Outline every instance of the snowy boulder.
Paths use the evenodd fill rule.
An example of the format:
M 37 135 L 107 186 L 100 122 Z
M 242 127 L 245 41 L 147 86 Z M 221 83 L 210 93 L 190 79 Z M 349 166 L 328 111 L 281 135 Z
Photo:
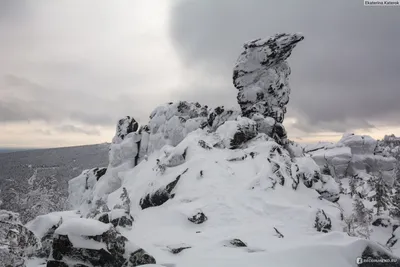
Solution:
M 340 190 L 339 186 L 332 176 L 326 175 L 321 174 L 319 166 L 315 162 L 311 157 L 301 157 L 295 159 L 296 166 L 298 167 L 296 178 L 303 182 L 306 187 L 315 189 L 321 196 L 323 198 L 329 201 L 333 202 L 337 202 L 340 197 Z
M 166 202 L 170 199 L 174 198 L 175 194 L 173 193 L 172 193 L 181 178 L 181 176 L 189 169 L 186 169 L 183 173 L 177 176 L 172 182 L 168 183 L 165 187 L 157 189 L 155 192 L 147 194 L 147 195 L 140 200 L 140 205 L 142 209 L 146 209 L 152 207 L 160 206 Z
M 290 55 L 297 43 L 305 38 L 300 34 L 277 34 L 269 38 L 252 40 L 244 44 L 244 50 L 237 60 L 233 73 L 233 82 L 235 87 L 239 90 L 237 98 L 242 111 L 243 116 L 253 119 L 253 115 L 260 114 L 265 117 L 271 117 L 278 123 L 282 123 L 286 112 L 286 105 L 289 101 L 290 88 L 288 81 L 288 77 L 290 74 L 290 68 L 286 60 Z M 282 140 L 284 136 L 280 136 Z
M 347 175 L 346 171 L 352 158 L 351 148 L 343 146 L 342 147 L 324 148 L 312 151 L 310 154 L 314 161 L 319 165 L 321 170 L 327 166 L 331 169 L 332 175 L 341 178 Z
M 332 227 L 331 220 L 322 209 L 319 209 L 316 214 L 314 228 L 319 232 L 327 233 L 330 231 Z
M 198 212 L 194 215 L 193 216 L 188 218 L 189 221 L 195 224 L 201 224 L 208 220 L 208 217 L 201 211 Z
M 361 155 L 370 154 L 374 154 L 375 149 L 377 145 L 377 141 L 371 137 L 366 135 L 345 134 L 342 138 L 338 143 L 346 146 L 351 148 L 351 153 L 354 154 L 363 154 Z
M 221 106 L 216 108 L 212 111 L 210 113 L 207 120 L 208 126 L 210 127 L 211 131 L 216 131 L 216 129 L 227 121 L 231 121 L 236 119 L 240 114 L 240 112 L 236 110 L 229 109 L 225 109 L 224 106 Z
M 47 232 L 42 236 L 40 240 L 41 242 L 41 246 L 39 250 L 35 253 L 36 256 L 40 258 L 48 258 L 50 255 L 52 247 L 53 241 L 53 236 L 56 229 L 61 225 L 62 221 L 61 219 L 57 224 L 55 224 L 47 230 Z
M 113 139 L 112 143 L 117 144 L 121 142 L 129 133 L 135 132 L 138 130 L 139 126 L 138 122 L 132 117 L 128 116 L 125 117 L 119 120 L 116 129 L 116 133 Z
M 92 197 L 93 189 L 97 181 L 102 177 L 103 177 L 107 170 L 107 168 L 95 168 L 93 169 L 85 170 L 78 176 L 68 181 L 68 194 L 69 194 L 67 202 L 69 208 L 73 209 L 77 209 L 83 204 L 87 203 Z
M 240 116 L 237 120 L 233 121 L 227 121 L 217 129 L 216 133 L 220 135 L 222 141 L 226 148 L 234 149 L 239 147 L 244 144 L 248 141 L 257 136 L 258 133 L 257 128 L 257 124 L 252 120 Z
M 208 106 L 203 106 L 198 103 L 194 103 L 183 101 L 175 103 L 171 103 L 157 107 L 150 115 L 150 120 L 148 124 L 150 134 L 148 144 L 147 153 L 151 154 L 153 152 L 162 148 L 163 146 L 168 145 L 176 146 L 191 132 L 199 128 L 203 128 L 207 124 L 208 110 Z
M 105 224 L 93 219 L 84 219 L 72 219 L 62 224 L 56 230 L 54 236 L 51 255 L 46 266 L 57 266 L 56 264 L 77 264 L 109 267 L 118 266 L 136 266 L 146 264 L 156 263 L 155 259 L 143 250 L 132 243 L 118 232 L 109 224 Z
M 134 219 L 132 216 L 123 209 L 113 209 L 112 211 L 105 213 L 100 214 L 95 217 L 100 221 L 106 224 L 110 223 L 115 227 L 119 226 L 124 228 L 131 229 Z
M 6 266 L 24 266 L 24 258 L 27 257 L 33 256 L 40 247 L 40 241 L 35 235 L 35 234 L 23 225 L 21 223 L 18 213 L 13 212 L 4 210 L 0 210 L 0 254 L 2 262 Z
M 387 218 L 382 218 L 380 217 L 376 219 L 372 222 L 372 225 L 378 227 L 382 227 L 386 228 L 392 225 L 392 221 L 389 217 Z

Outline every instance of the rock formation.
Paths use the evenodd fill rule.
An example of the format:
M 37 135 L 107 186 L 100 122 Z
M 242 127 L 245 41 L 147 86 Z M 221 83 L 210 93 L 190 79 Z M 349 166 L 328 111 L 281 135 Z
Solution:
M 237 98 L 243 115 L 258 122 L 260 130 L 270 136 L 273 136 L 278 143 L 282 144 L 286 143 L 286 132 L 282 124 L 286 110 L 286 105 L 289 101 L 290 88 L 289 83 L 290 68 L 286 60 L 290 55 L 297 43 L 305 38 L 300 34 L 277 34 L 270 38 L 253 40 L 244 44 L 244 50 L 237 60 L 233 73 L 233 81 L 234 85 L 239 91 Z

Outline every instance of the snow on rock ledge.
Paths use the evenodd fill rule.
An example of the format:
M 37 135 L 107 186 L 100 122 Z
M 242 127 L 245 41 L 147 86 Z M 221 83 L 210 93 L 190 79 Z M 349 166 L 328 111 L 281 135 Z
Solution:
M 118 232 L 111 224 L 105 224 L 99 221 L 92 219 L 86 219 L 81 218 L 77 219 L 72 219 L 60 225 L 55 231 L 53 239 L 51 254 L 46 266 L 70 266 L 67 264 L 76 264 L 108 267 L 119 266 L 124 266 L 128 267 L 156 263 L 155 259 L 142 249 L 132 243 Z

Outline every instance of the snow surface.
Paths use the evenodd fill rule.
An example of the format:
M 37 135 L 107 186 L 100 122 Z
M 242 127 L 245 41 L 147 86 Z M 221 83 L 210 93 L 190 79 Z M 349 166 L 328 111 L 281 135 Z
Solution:
M 64 211 L 62 212 L 55 212 L 44 215 L 38 216 L 33 220 L 27 223 L 25 226 L 34 233 L 37 237 L 42 238 L 47 231 L 53 226 L 58 224 L 61 218 L 63 222 L 66 222 L 71 219 L 75 218 L 79 218 L 81 216 L 75 211 Z
M 136 167 L 122 175 L 122 186 L 127 188 L 132 204 L 131 211 L 135 218 L 133 230 L 122 230 L 124 235 L 155 257 L 159 264 L 172 263 L 177 267 L 184 266 L 202 267 L 207 266 L 265 266 L 266 261 L 271 266 L 327 266 L 338 267 L 355 266 L 356 255 L 360 255 L 370 241 L 363 240 L 349 236 L 342 232 L 344 225 L 340 218 L 340 210 L 335 204 L 320 198 L 318 193 L 312 188 L 307 188 L 301 183 L 296 191 L 291 188 L 291 179 L 287 179 L 284 186 L 276 185 L 275 190 L 267 187 L 250 190 L 250 186 L 260 173 L 271 174 L 270 165 L 265 163 L 270 156 L 269 151 L 277 143 L 263 140 L 251 142 L 244 150 L 213 149 L 206 150 L 197 145 L 199 139 L 211 144 L 218 139 L 215 135 L 206 134 L 200 129 L 188 135 L 175 149 L 168 148 L 170 153 L 187 148 L 186 162 L 178 166 L 167 168 L 165 173 L 161 175 L 153 170 L 157 158 L 161 158 L 166 155 L 160 151 L 152 154 L 147 161 L 143 161 Z M 174 180 L 179 174 L 183 174 L 174 191 L 175 197 L 161 206 L 142 210 L 139 205 L 140 200 L 146 193 L 153 193 Z M 331 219 L 333 232 L 325 234 L 317 232 L 314 227 L 315 215 L 318 209 L 323 209 Z M 188 218 L 200 210 L 209 218 L 202 224 L 196 225 L 188 221 Z M 175 244 L 184 244 L 191 247 L 175 256 L 165 249 Z M 121 188 L 108 195 L 108 206 L 112 207 L 120 202 Z M 237 238 L 248 244 L 247 248 L 224 247 L 226 241 Z M 319 168 L 309 157 L 297 161 L 309 171 Z M 252 152 L 257 154 L 253 160 L 250 156 L 238 161 L 226 161 L 233 156 Z M 284 238 L 276 237 L 274 226 L 283 234 Z
M 111 226 L 109 224 L 105 224 L 99 221 L 94 219 L 76 218 L 72 218 L 62 223 L 56 230 L 54 234 L 73 236 L 93 236 L 100 235 L 105 232 L 109 230 Z

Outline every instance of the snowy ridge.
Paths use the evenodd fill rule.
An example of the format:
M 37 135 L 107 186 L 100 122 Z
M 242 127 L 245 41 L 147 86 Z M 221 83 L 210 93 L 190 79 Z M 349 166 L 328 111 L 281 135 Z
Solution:
M 299 34 L 278 34 L 266 39 L 258 39 L 246 43 L 234 69 L 234 85 L 239 91 L 238 96 L 241 112 L 218 107 L 213 109 L 198 103 L 180 102 L 163 105 L 153 110 L 148 125 L 139 125 L 133 117 L 124 117 L 117 124 L 115 136 L 110 147 L 108 168 L 87 170 L 69 182 L 69 204 L 73 210 L 61 215 L 50 214 L 39 217 L 27 225 L 34 232 L 41 235 L 41 243 L 46 245 L 40 257 L 45 258 L 48 266 L 102 266 L 106 267 L 146 265 L 150 266 L 191 267 L 217 266 L 222 267 L 242 266 L 261 267 L 267 266 L 356 267 L 356 257 L 398 259 L 396 247 L 398 232 L 394 228 L 397 222 L 374 216 L 375 228 L 393 227 L 393 231 L 381 231 L 392 236 L 390 246 L 359 237 L 363 234 L 376 240 L 383 235 L 371 236 L 369 221 L 369 208 L 376 206 L 378 212 L 383 209 L 382 193 L 388 188 L 382 182 L 376 183 L 375 201 L 367 198 L 374 184 L 369 184 L 368 175 L 391 171 L 382 155 L 374 155 L 372 148 L 374 142 L 368 138 L 346 135 L 339 145 L 329 144 L 329 147 L 318 147 L 305 151 L 298 145 L 288 140 L 282 124 L 290 91 L 288 80 L 290 69 L 287 60 L 293 49 L 304 37 Z M 349 168 L 358 175 L 349 180 Z M 357 192 L 356 187 L 368 188 L 369 192 Z M 371 163 L 369 159 L 373 159 L 371 173 L 366 172 Z M 51 223 L 38 223 L 47 217 Z M 360 266 L 374 266 L 367 263 Z

